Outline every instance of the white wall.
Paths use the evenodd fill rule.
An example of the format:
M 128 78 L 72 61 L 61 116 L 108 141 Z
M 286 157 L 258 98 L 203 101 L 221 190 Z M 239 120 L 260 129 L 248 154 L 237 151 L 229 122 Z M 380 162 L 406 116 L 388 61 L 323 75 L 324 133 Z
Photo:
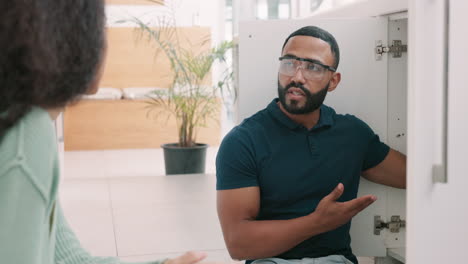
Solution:
M 153 25 L 157 25 L 156 17 L 162 17 L 165 13 L 168 17 L 172 9 L 176 17 L 177 26 L 199 26 L 210 27 L 212 32 L 212 40 L 214 44 L 218 43 L 224 39 L 224 0 L 166 0 L 167 4 L 164 6 L 140 5 L 106 5 L 107 25 L 110 27 L 130 27 L 135 26 L 132 22 L 118 23 L 118 21 L 129 19 L 133 16 L 137 17 Z

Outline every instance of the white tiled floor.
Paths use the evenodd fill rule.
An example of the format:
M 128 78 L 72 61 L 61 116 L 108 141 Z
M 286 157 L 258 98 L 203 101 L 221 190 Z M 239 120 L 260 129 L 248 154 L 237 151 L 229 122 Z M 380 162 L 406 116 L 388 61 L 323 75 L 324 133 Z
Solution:
M 162 154 L 157 160 L 158 150 L 127 150 L 125 151 L 83 152 L 67 152 L 65 156 L 65 174 L 60 187 L 61 201 L 66 217 L 84 246 L 94 255 L 109 256 L 117 256 L 126 261 L 138 261 L 151 260 L 177 256 L 189 250 L 201 250 L 208 253 L 208 260 L 228 262 L 232 261 L 227 252 L 223 239 L 216 212 L 215 199 L 215 186 L 214 165 L 207 166 L 208 174 L 163 176 Z M 211 148 L 208 152 L 207 163 L 213 164 L 217 148 Z M 373 260 L 369 258 L 360 258 L 360 264 L 374 264 Z M 104 161 L 99 165 L 97 160 Z
M 119 256 L 128 261 L 133 260 L 143 260 L 180 255 L 187 250 L 197 250 L 209 252 L 209 260 L 224 261 L 231 261 L 225 247 L 216 212 L 215 199 L 215 176 L 211 174 L 201 174 L 197 175 L 139 177 L 89 178 L 81 178 L 63 179 L 61 186 L 61 202 L 68 220 L 80 239 L 84 247 L 90 250 L 92 254 L 107 256 Z

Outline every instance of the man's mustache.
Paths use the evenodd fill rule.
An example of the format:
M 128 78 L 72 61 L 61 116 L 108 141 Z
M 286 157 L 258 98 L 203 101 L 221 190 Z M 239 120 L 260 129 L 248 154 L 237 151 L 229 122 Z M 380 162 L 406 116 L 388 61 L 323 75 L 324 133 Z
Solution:
M 304 93 L 308 94 L 310 92 L 302 85 L 304 84 L 293 82 L 290 83 L 286 86 L 284 90 L 285 92 L 289 90 L 289 89 L 293 87 L 301 89 Z

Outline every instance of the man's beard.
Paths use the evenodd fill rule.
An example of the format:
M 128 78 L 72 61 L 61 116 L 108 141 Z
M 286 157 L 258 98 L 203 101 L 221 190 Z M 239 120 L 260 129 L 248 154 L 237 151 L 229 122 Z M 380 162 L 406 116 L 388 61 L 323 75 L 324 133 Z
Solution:
M 278 79 L 278 92 L 279 100 L 285 110 L 291 114 L 307 114 L 312 112 L 319 108 L 323 104 L 329 87 L 329 83 L 322 89 L 316 93 L 312 93 L 307 89 L 300 83 L 293 82 L 289 83 L 285 88 L 280 84 Z M 302 90 L 305 95 L 305 102 L 303 106 L 300 106 L 298 100 L 290 100 L 288 104 L 286 101 L 286 95 L 288 90 L 293 87 L 298 88 Z

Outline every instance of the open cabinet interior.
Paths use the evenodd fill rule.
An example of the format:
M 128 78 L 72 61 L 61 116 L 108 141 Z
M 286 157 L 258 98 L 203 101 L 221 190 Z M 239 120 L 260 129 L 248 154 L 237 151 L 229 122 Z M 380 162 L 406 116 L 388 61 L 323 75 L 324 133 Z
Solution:
M 288 35 L 302 26 L 313 25 L 323 28 L 334 35 L 340 47 L 341 58 L 338 70 L 342 75 L 342 79 L 336 90 L 328 94 L 324 103 L 332 107 L 340 114 L 352 114 L 366 122 L 382 140 L 392 148 L 406 154 L 407 86 L 407 53 L 396 54 L 390 53 L 377 54 L 378 44 L 389 48 L 396 40 L 400 40 L 402 45 L 407 45 L 407 18 L 403 15 L 395 17 L 387 16 L 375 18 L 310 18 L 298 20 L 254 21 L 241 22 L 239 28 L 239 95 L 238 102 L 239 122 L 266 107 L 271 100 L 277 97 L 278 56 L 280 57 L 282 44 Z M 352 249 L 356 256 L 386 257 L 390 255 L 403 263 L 405 259 L 405 228 L 394 229 L 392 233 L 389 229 L 375 230 L 376 217 L 386 223 L 391 221 L 392 216 L 398 216 L 400 220 L 406 220 L 406 191 L 372 183 L 362 178 L 358 196 L 369 194 L 377 195 L 378 199 L 374 204 L 353 218 L 351 229 Z
M 407 155 L 407 76 L 408 56 L 407 52 L 402 52 L 400 57 L 395 57 L 392 55 L 388 55 L 389 78 L 388 79 L 388 136 L 387 143 L 394 149 Z M 406 190 L 402 190 L 388 187 L 386 222 L 391 221 L 393 216 L 397 216 L 406 222 Z M 399 232 L 395 233 L 388 229 L 384 233 L 387 250 L 387 254 L 405 263 L 406 232 L 406 228 L 402 228 Z M 406 18 L 398 18 L 394 20 L 389 17 L 389 43 L 393 44 L 395 40 L 401 40 L 402 45 L 407 45 L 408 41 L 407 35 L 408 21 Z

